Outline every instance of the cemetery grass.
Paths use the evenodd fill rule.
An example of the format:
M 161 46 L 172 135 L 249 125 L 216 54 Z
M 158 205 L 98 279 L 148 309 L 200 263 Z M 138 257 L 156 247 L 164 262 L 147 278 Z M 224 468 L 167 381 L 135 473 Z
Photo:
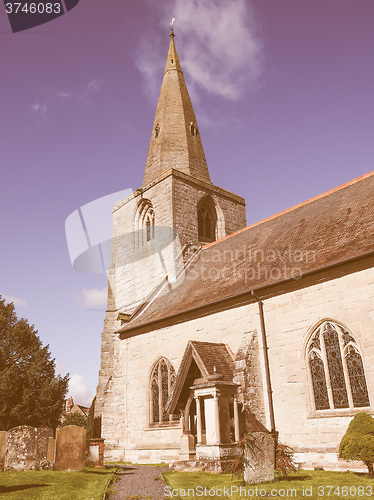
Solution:
M 87 468 L 82 472 L 38 471 L 18 471 L 0 472 L 0 500 L 42 500 L 102 500 L 107 487 L 111 480 L 113 480 L 115 469 L 104 470 L 106 469 Z
M 354 500 L 374 497 L 374 478 L 366 473 L 317 471 L 301 470 L 286 477 L 278 476 L 275 481 L 254 485 L 244 484 L 243 478 L 229 474 L 219 474 L 203 472 L 181 472 L 169 471 L 162 474 L 168 490 L 165 489 L 166 498 L 173 500 L 181 500 L 201 498 L 221 498 L 226 500 L 231 499 L 236 500 L 248 498 L 252 499 L 271 498 L 288 498 L 308 500 L 335 499 Z

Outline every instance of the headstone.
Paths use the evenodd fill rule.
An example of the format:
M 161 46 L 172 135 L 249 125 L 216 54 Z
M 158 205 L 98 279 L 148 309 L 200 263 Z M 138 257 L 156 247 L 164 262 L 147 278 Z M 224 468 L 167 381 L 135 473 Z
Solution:
M 53 436 L 53 430 L 46 428 L 35 428 L 27 426 L 19 426 L 8 431 L 5 459 L 5 463 L 4 470 L 29 470 L 46 469 L 51 468 L 53 464 L 47 461 L 47 455 L 49 437 Z
M 0 431 L 0 471 L 4 469 L 5 459 L 6 448 L 7 440 L 7 431 Z
M 47 460 L 51 463 L 53 464 L 55 460 L 55 440 L 53 437 L 49 437 L 48 443 L 47 454 Z
M 251 484 L 274 480 L 275 462 L 275 440 L 272 434 L 265 432 L 252 432 L 250 435 L 245 448 L 245 458 L 246 460 L 244 472 L 244 481 Z
M 74 470 L 76 471 L 83 470 L 85 466 L 86 442 L 86 431 L 84 428 L 74 425 L 70 425 L 58 429 L 56 435 L 56 446 L 55 465 L 54 469 L 59 471 L 70 470 Z

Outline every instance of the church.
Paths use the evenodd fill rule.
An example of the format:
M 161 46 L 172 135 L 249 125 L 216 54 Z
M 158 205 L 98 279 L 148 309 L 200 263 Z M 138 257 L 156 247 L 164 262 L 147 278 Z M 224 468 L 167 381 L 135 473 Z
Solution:
M 177 53 L 172 29 L 166 64 L 152 131 L 142 186 L 114 206 L 111 263 L 108 273 L 108 304 L 102 337 L 101 360 L 94 415 L 101 425 L 101 436 L 105 441 L 105 457 L 142 463 L 214 460 L 218 461 L 230 457 L 236 443 L 245 432 L 262 431 L 279 436 L 279 441 L 293 448 L 301 465 L 339 468 L 338 446 L 352 417 L 360 411 L 374 414 L 374 261 L 373 240 L 374 218 L 374 171 L 368 174 L 247 227 L 244 198 L 211 183 L 198 126 Z

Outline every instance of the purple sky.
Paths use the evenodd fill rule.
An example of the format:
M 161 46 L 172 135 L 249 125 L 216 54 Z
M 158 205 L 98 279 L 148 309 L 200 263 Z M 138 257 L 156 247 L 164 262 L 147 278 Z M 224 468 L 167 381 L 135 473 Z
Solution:
M 246 198 L 248 224 L 255 222 L 372 170 L 374 155 L 374 0 L 181 0 L 152 2 L 145 0 L 81 0 L 75 8 L 57 20 L 25 32 L 12 34 L 2 3 L 0 7 L 0 167 L 1 247 L 0 294 L 14 298 L 18 315 L 26 317 L 37 328 L 44 344 L 48 343 L 61 371 L 73 377 L 71 391 L 78 403 L 86 404 L 95 390 L 100 357 L 100 335 L 103 325 L 105 276 L 81 274 L 71 268 L 63 227 L 67 216 L 82 205 L 112 192 L 141 186 L 156 104 L 169 42 L 169 22 L 175 17 L 176 46 L 195 109 L 212 182 Z

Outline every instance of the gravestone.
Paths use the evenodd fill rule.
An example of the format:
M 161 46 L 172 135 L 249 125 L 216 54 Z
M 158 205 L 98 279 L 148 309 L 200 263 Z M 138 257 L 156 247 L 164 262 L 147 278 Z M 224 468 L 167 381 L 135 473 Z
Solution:
M 74 425 L 70 425 L 58 429 L 56 435 L 56 450 L 54 470 L 62 471 L 71 470 L 79 471 L 84 469 L 85 465 L 86 443 L 86 431 L 84 428 Z
M 246 460 L 244 472 L 244 481 L 251 484 L 274 480 L 275 470 L 275 440 L 272 434 L 265 432 L 252 432 L 250 435 L 245 448 L 245 458 Z
M 6 445 L 7 441 L 7 431 L 0 431 L 0 471 L 3 470 L 5 462 Z
M 5 463 L 4 470 L 8 471 L 13 470 L 17 471 L 22 470 L 26 470 L 47 469 L 52 468 L 53 464 L 47 461 L 48 443 L 49 437 L 53 436 L 53 430 L 46 428 L 35 428 L 27 426 L 19 426 L 8 431 L 5 459 Z

